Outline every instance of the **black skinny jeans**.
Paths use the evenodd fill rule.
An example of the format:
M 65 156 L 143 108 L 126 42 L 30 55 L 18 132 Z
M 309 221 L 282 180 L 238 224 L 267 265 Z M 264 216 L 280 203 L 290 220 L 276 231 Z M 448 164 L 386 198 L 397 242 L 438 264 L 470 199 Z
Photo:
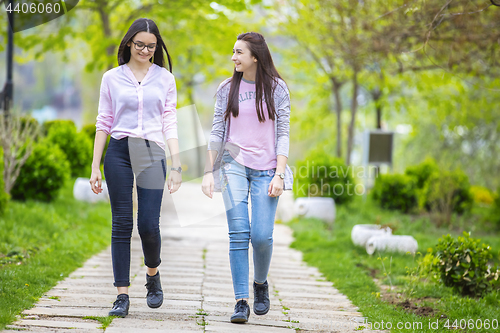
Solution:
M 114 287 L 130 286 L 130 267 L 131 253 L 130 246 L 133 227 L 133 207 L 132 198 L 134 175 L 136 176 L 138 207 L 137 223 L 143 249 L 145 266 L 152 268 L 158 267 L 160 263 L 161 239 L 159 225 L 159 221 L 163 191 L 166 175 L 165 152 L 154 142 L 138 138 L 127 137 L 117 140 L 111 137 L 104 161 L 104 171 L 110 199 L 112 214 L 112 240 L 111 245 L 114 280 Z

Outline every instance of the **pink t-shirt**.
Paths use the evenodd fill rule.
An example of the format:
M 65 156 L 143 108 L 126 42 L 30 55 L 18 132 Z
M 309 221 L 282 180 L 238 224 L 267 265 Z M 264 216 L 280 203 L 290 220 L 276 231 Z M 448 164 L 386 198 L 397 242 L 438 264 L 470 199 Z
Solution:
M 103 76 L 100 91 L 99 107 L 95 130 L 101 130 L 116 139 L 120 139 L 127 136 L 147 139 L 156 142 L 165 151 L 165 141 L 171 138 L 177 138 L 177 123 L 176 112 L 177 96 L 174 76 L 165 68 L 152 64 L 140 85 L 128 65 L 125 64 L 107 71 Z
M 265 102 L 263 104 L 263 111 L 266 121 L 260 124 L 258 117 L 255 104 L 256 100 L 255 96 L 256 88 L 255 82 L 249 81 L 242 79 L 240 84 L 239 93 L 239 115 L 235 118 L 231 115 L 228 139 L 228 144 L 226 148 L 237 162 L 249 168 L 257 170 L 267 170 L 276 168 L 277 160 L 275 150 L 275 132 L 274 121 L 270 120 Z

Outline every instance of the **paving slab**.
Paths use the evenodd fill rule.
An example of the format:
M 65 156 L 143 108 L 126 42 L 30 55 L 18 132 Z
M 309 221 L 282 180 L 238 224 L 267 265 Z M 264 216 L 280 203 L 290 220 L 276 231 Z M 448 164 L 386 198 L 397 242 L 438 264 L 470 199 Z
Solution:
M 205 326 L 205 332 L 235 333 L 260 332 L 264 333 L 279 332 L 295 332 L 295 330 L 291 328 L 283 328 L 274 326 L 266 326 L 249 323 L 241 324 L 233 324 L 229 322 L 225 323 L 219 322 L 211 322 Z
M 81 318 L 89 316 L 105 316 L 110 311 L 105 308 L 91 307 L 93 308 L 75 308 L 63 307 L 65 308 L 57 307 L 45 307 L 37 306 L 34 308 L 23 311 L 23 315 L 33 315 L 55 317 L 77 317 Z
M 146 329 L 130 328 L 118 327 L 120 328 L 112 327 L 108 327 L 105 332 L 108 333 L 163 333 L 167 332 L 172 333 L 186 333 L 197 332 L 195 333 L 203 332 L 203 327 L 199 327 L 201 328 L 197 330 L 193 329 L 191 330 L 181 329 L 175 329 L 169 328 L 168 330 L 164 329 Z
M 214 199 L 187 205 L 200 185 L 184 183 L 181 190 L 173 196 L 166 193 L 161 214 L 162 262 L 159 268 L 165 297 L 163 305 L 157 309 L 147 308 L 145 296 L 146 269 L 144 265 L 140 239 L 135 228 L 133 235 L 130 272 L 131 286 L 129 291 L 131 306 L 127 318 L 115 318 L 105 331 L 111 333 L 196 332 L 259 332 L 293 332 L 299 329 L 309 332 L 352 332 L 364 319 L 347 297 L 339 292 L 315 267 L 310 267 L 302 261 L 302 254 L 288 247 L 293 240 L 291 229 L 281 224 L 275 225 L 273 258 L 268 278 L 270 289 L 271 309 L 267 315 L 257 316 L 252 312 L 247 324 L 233 324 L 229 321 L 235 302 L 229 263 L 228 231 L 224 214 L 213 215 L 211 210 L 223 209 L 220 193 L 216 193 Z M 107 315 L 116 297 L 111 264 L 111 252 L 108 248 L 90 259 L 81 267 L 43 296 L 35 307 L 24 311 L 23 317 L 8 327 L 31 332 L 103 332 L 98 321 L 83 319 L 89 316 L 102 317 Z M 249 252 L 250 272 L 249 286 L 250 296 L 249 305 L 253 307 L 252 283 L 253 269 L 253 259 L 251 248 Z M 182 216 L 185 220 L 180 223 L 177 216 Z M 210 217 L 201 221 L 203 214 Z M 193 214 L 193 206 L 198 210 Z
M 345 309 L 352 309 L 357 310 L 357 307 L 353 306 L 351 302 L 345 297 L 346 301 L 342 301 L 341 299 L 333 301 L 329 300 L 330 301 L 317 301 L 311 302 L 305 301 L 301 301 L 286 299 L 282 300 L 282 305 L 289 308 L 308 309 L 317 309 L 321 310 L 328 309 L 336 310 Z
M 105 308 L 107 309 L 111 307 L 114 300 L 107 296 L 96 295 L 101 297 L 92 298 L 90 297 L 72 297 L 66 296 L 59 299 L 60 300 L 43 298 L 37 304 L 38 307 L 46 307 L 55 308 L 60 307 L 67 308 L 68 304 L 73 304 L 73 307 L 78 308 Z M 178 309 L 199 309 L 201 304 L 200 301 L 184 300 L 174 300 L 165 298 L 163 303 L 166 307 L 170 307 Z M 145 303 L 144 294 L 142 297 L 129 297 L 132 305 Z
M 83 329 L 96 330 L 103 331 L 98 328 L 102 325 L 99 323 L 74 322 L 64 321 L 57 321 L 38 319 L 40 320 L 20 320 L 13 323 L 17 326 L 22 327 L 32 327 L 30 328 L 37 327 L 54 328 L 77 329 Z
M 257 324 L 263 326 L 279 327 L 286 328 L 290 327 L 290 323 L 286 321 L 286 317 L 284 316 L 275 320 L 270 320 L 267 315 L 263 316 L 257 316 L 251 313 L 249 320 L 247 324 Z M 208 316 L 204 319 L 210 323 L 215 322 L 219 322 L 231 324 L 229 318 L 225 316 Z
M 24 331 L 30 332 L 45 333 L 55 333 L 53 332 L 62 333 L 103 333 L 103 329 L 88 329 L 68 328 L 70 329 L 64 328 L 40 327 L 39 326 L 23 327 L 15 325 L 7 325 L 6 330 L 0 331 L 3 333 L 10 333 L 19 331 L 23 332 Z
M 132 317 L 125 318 L 120 318 L 113 321 L 109 328 L 117 328 L 140 329 L 161 329 L 170 331 L 171 329 L 178 330 L 188 330 L 199 331 L 204 329 L 195 321 L 191 320 L 186 320 L 181 317 L 174 321 L 175 320 L 148 319 L 138 320 Z

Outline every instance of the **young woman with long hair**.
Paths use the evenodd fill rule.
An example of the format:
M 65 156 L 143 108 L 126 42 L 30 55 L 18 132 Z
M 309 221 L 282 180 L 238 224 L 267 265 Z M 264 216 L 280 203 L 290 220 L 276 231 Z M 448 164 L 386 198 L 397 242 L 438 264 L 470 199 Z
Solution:
M 159 308 L 163 302 L 163 296 L 158 269 L 160 263 L 161 239 L 159 225 L 159 220 L 166 174 L 165 139 L 171 155 L 172 167 L 167 182 L 170 193 L 175 193 L 182 183 L 177 132 L 176 108 L 177 100 L 175 79 L 172 73 L 171 59 L 165 44 L 155 23 L 151 19 L 142 18 L 134 21 L 121 41 L 118 52 L 118 60 L 119 66 L 106 72 L 102 77 L 90 185 L 95 194 L 102 192 L 102 181 L 99 167 L 103 151 L 108 135 L 111 136 L 104 160 L 104 169 L 112 211 L 112 237 L 111 246 L 114 284 L 117 288 L 118 295 L 109 314 L 124 317 L 128 314 L 130 303 L 128 293 L 130 283 L 131 239 L 133 227 L 133 212 L 132 193 L 135 174 L 137 190 L 138 209 L 137 222 L 144 255 L 144 262 L 147 267 L 146 282 L 148 307 Z M 165 67 L 164 51 L 167 55 L 168 71 Z
M 253 284 L 254 298 L 253 310 L 256 315 L 264 315 L 269 311 L 270 305 L 267 278 L 271 260 L 272 252 L 274 222 L 278 199 L 282 192 L 292 188 L 293 176 L 288 166 L 290 98 L 288 89 L 275 67 L 265 39 L 261 34 L 252 32 L 239 35 L 234 46 L 232 60 L 235 66 L 232 77 L 222 82 L 217 91 L 213 124 L 209 142 L 202 187 L 202 191 L 211 198 L 214 190 L 222 192 L 229 229 L 229 257 L 236 303 L 231 322 L 242 323 L 247 321 L 250 314 L 249 300 L 249 266 L 248 251 L 250 240 L 253 248 L 254 278 Z M 250 195 L 252 209 L 250 222 L 248 210 L 248 199 Z

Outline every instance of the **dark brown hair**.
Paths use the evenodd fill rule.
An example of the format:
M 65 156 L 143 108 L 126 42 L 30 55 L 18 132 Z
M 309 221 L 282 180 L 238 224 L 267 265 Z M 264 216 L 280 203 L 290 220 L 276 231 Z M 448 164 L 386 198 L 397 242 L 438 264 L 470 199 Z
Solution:
M 123 38 L 120 44 L 118 52 L 118 60 L 119 66 L 129 62 L 131 56 L 130 47 L 126 45 L 131 41 L 136 34 L 140 32 L 146 32 L 151 33 L 155 35 L 157 39 L 156 48 L 153 57 L 149 60 L 161 67 L 165 67 L 163 51 L 165 51 L 167 55 L 168 63 L 169 67 L 169 71 L 172 72 L 172 65 L 171 58 L 169 54 L 166 46 L 161 36 L 157 26 L 154 21 L 146 18 L 141 18 L 134 21 Z
M 271 54 L 263 36 L 255 32 L 249 32 L 238 35 L 237 40 L 245 41 L 252 55 L 257 59 L 256 82 L 256 109 L 259 122 L 265 122 L 265 117 L 263 111 L 263 101 L 265 100 L 270 120 L 275 120 L 276 112 L 274 102 L 274 91 L 278 83 L 278 79 L 282 79 L 274 65 Z M 237 117 L 239 113 L 239 89 L 241 80 L 243 76 L 243 72 L 238 72 L 234 68 L 233 77 L 225 84 L 231 83 L 226 112 L 225 113 L 225 120 L 229 119 L 230 115 Z

